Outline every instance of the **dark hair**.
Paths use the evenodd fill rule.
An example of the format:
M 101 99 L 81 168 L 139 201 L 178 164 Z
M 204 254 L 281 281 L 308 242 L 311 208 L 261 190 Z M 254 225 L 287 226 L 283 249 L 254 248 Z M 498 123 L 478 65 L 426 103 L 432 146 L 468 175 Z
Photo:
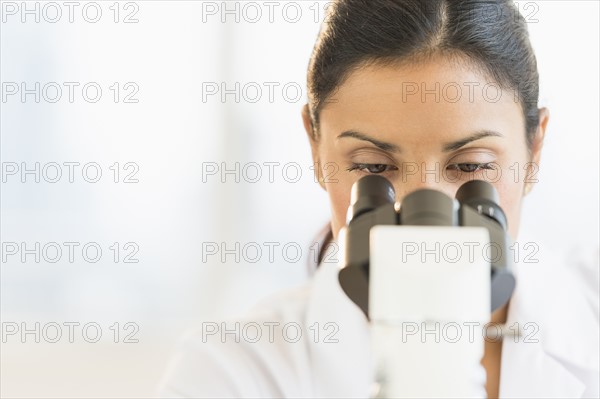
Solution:
M 527 144 L 529 149 L 539 121 L 537 105 L 539 92 L 539 80 L 536 59 L 529 40 L 526 22 L 511 0 L 484 1 L 472 0 L 338 0 L 331 3 L 314 48 L 308 71 L 308 90 L 310 115 L 313 125 L 313 137 L 318 138 L 320 110 L 334 90 L 339 87 L 353 70 L 369 64 L 387 64 L 416 61 L 437 54 L 466 58 L 503 89 L 513 90 L 521 104 L 526 123 L 525 127 Z

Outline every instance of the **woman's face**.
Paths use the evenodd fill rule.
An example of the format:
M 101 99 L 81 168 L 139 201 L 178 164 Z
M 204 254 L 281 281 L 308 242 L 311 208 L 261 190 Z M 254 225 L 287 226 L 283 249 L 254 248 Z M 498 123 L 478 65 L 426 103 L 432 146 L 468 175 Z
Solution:
M 437 189 L 452 197 L 463 183 L 473 179 L 485 180 L 493 184 L 499 193 L 500 204 L 508 219 L 508 231 L 514 241 L 517 237 L 522 199 L 537 176 L 539 157 L 548 116 L 545 109 L 540 110 L 540 123 L 530 156 L 526 142 L 524 118 L 520 104 L 512 91 L 502 90 L 474 68 L 441 57 L 424 63 L 398 66 L 365 66 L 353 72 L 349 77 L 327 100 L 320 112 L 320 128 L 317 140 L 312 140 L 310 120 L 305 107 L 303 114 L 304 123 L 310 138 L 314 162 L 318 163 L 319 181 L 330 197 L 332 213 L 332 226 L 334 238 L 345 224 L 352 186 L 360 177 L 370 174 L 380 174 L 390 180 L 400 202 L 409 193 L 422 188 Z

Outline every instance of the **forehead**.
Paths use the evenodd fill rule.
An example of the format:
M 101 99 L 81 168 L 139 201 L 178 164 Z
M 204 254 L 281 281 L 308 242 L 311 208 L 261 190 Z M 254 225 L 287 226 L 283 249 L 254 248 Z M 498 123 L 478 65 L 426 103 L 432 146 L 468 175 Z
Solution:
M 321 110 L 320 119 L 323 130 L 361 129 L 393 137 L 399 133 L 406 137 L 416 133 L 422 141 L 424 133 L 451 137 L 477 129 L 490 129 L 500 131 L 504 134 L 525 135 L 525 123 L 520 104 L 513 91 L 502 88 L 478 69 L 468 63 L 440 57 L 417 63 L 388 65 L 367 65 L 354 70 L 330 97 Z

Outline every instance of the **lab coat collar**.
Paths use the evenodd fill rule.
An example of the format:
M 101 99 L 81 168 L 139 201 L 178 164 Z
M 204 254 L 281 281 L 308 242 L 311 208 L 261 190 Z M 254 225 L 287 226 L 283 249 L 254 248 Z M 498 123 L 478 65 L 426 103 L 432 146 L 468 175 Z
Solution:
M 522 263 L 513 267 L 517 280 L 517 286 L 510 303 L 506 325 L 514 328 L 517 322 L 524 335 L 515 338 L 507 337 L 503 343 L 499 397 L 560 397 L 579 398 L 583 396 L 586 386 L 577 374 L 576 370 L 598 373 L 599 345 L 597 339 L 591 339 L 598 328 L 594 321 L 596 317 L 592 314 L 593 310 L 580 289 L 582 286 L 577 273 L 565 266 L 568 260 L 546 250 L 537 263 Z
M 551 341 L 546 341 L 541 331 L 545 326 L 524 304 L 522 292 L 516 292 L 512 298 L 507 320 L 506 326 L 511 327 L 518 323 L 523 335 L 519 337 L 506 337 L 503 342 L 499 396 L 503 398 L 532 398 L 542 397 L 546 398 L 557 397 L 580 398 L 585 388 L 584 384 L 553 355 L 559 350 Z
M 339 265 L 336 261 L 339 257 L 337 245 L 330 245 L 321 263 L 313 276 L 313 284 L 307 310 L 307 325 L 319 332 L 318 337 L 312 334 L 308 346 L 311 365 L 316 380 L 314 384 L 316 397 L 369 397 L 374 377 L 370 343 L 370 332 L 367 319 L 360 309 L 343 292 L 338 280 Z

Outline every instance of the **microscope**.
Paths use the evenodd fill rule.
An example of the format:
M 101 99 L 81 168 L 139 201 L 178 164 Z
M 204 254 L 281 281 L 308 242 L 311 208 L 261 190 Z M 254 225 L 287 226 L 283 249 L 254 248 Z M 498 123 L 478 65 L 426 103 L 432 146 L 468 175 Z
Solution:
M 454 199 L 439 191 L 425 188 L 408 194 L 400 203 L 396 203 L 394 187 L 385 177 L 369 174 L 353 184 L 346 226 L 340 230 L 338 241 L 341 255 L 338 279 L 343 291 L 362 311 L 369 321 L 376 373 L 372 397 L 485 397 L 485 371 L 480 363 L 484 350 L 485 328 L 493 311 L 505 305 L 510 299 L 515 287 L 515 279 L 511 271 L 510 240 L 506 232 L 508 220 L 499 205 L 498 193 L 492 185 L 482 180 L 471 180 L 461 185 Z

